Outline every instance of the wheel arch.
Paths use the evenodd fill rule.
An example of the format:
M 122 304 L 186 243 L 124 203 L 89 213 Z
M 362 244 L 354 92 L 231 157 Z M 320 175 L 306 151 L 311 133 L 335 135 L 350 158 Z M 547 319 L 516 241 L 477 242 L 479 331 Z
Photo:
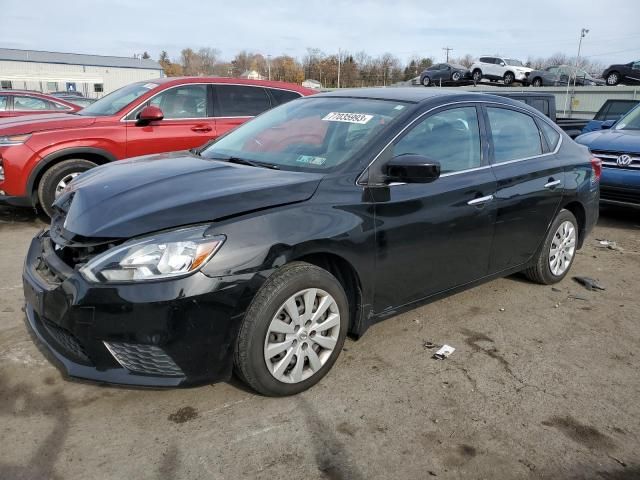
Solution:
M 336 277 L 345 291 L 349 305 L 349 333 L 358 336 L 362 333 L 362 301 L 363 295 L 362 290 L 362 286 L 359 274 L 353 264 L 341 256 L 334 253 L 326 252 L 308 252 L 299 256 L 291 258 L 290 261 L 300 261 L 312 264 L 327 271 Z
M 71 159 L 81 159 L 91 161 L 99 165 L 102 165 L 117 160 L 113 154 L 103 149 L 91 147 L 75 147 L 71 148 L 65 148 L 48 155 L 38 162 L 36 166 L 30 174 L 27 184 L 27 193 L 31 199 L 34 206 L 38 201 L 37 196 L 38 183 L 47 169 L 63 161 Z
M 568 210 L 573 214 L 576 219 L 578 223 L 578 242 L 577 249 L 583 248 L 582 247 L 584 240 L 586 228 L 586 211 L 582 203 L 576 200 L 572 200 L 562 206 L 562 209 Z

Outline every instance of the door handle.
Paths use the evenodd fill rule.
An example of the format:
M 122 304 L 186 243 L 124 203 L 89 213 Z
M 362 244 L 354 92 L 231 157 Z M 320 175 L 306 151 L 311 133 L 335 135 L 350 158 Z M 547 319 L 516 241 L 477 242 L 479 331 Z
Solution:
M 491 201 L 495 198 L 492 194 L 487 196 L 481 197 L 473 199 L 467 202 L 468 205 L 475 206 L 479 206 Z
M 553 189 L 559 185 L 561 184 L 561 182 L 560 180 L 556 180 L 550 179 L 550 181 L 545 184 L 544 187 L 548 189 Z
M 212 127 L 208 126 L 195 126 L 191 127 L 191 130 L 195 132 L 204 132 L 202 133 L 210 132 L 212 129 Z

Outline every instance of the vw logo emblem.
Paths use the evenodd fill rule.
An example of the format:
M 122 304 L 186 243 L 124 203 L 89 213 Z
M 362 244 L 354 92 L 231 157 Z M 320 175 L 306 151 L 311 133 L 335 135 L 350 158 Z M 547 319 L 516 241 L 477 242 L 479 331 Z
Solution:
M 621 155 L 617 158 L 617 165 L 621 167 L 629 166 L 632 161 L 632 159 L 630 155 L 625 154 Z

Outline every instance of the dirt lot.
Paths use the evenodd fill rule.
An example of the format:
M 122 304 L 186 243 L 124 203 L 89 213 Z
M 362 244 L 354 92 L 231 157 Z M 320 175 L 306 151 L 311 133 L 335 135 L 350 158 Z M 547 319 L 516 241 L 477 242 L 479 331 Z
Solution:
M 640 213 L 604 211 L 599 225 L 578 256 L 572 274 L 596 277 L 608 290 L 591 293 L 568 278 L 555 288 L 534 285 L 517 276 L 499 280 L 377 324 L 358 343 L 350 340 L 332 372 L 315 389 L 289 399 L 260 398 L 236 384 L 220 384 L 185 390 L 159 391 L 108 388 L 64 380 L 33 345 L 23 325 L 21 267 L 29 239 L 43 224 L 27 211 L 0 209 L 0 294 L 0 479 L 118 479 L 327 478 L 331 479 L 408 478 L 640 478 Z M 433 360 L 423 342 L 448 343 L 457 349 L 447 361 Z M 616 241 L 623 251 L 600 248 L 596 238 Z

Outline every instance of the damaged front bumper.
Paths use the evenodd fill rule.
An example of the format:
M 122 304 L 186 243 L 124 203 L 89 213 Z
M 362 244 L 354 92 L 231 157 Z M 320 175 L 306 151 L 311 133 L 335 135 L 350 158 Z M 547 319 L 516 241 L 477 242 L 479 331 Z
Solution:
M 229 379 L 232 371 L 234 345 L 241 319 L 254 290 L 251 279 L 244 278 L 240 280 L 230 277 L 209 277 L 200 272 L 182 278 L 152 282 L 104 285 L 91 284 L 59 257 L 47 231 L 33 238 L 24 266 L 23 281 L 26 304 L 25 310 L 29 326 L 39 341 L 50 352 L 49 356 L 67 376 L 104 383 L 156 387 L 189 386 Z

